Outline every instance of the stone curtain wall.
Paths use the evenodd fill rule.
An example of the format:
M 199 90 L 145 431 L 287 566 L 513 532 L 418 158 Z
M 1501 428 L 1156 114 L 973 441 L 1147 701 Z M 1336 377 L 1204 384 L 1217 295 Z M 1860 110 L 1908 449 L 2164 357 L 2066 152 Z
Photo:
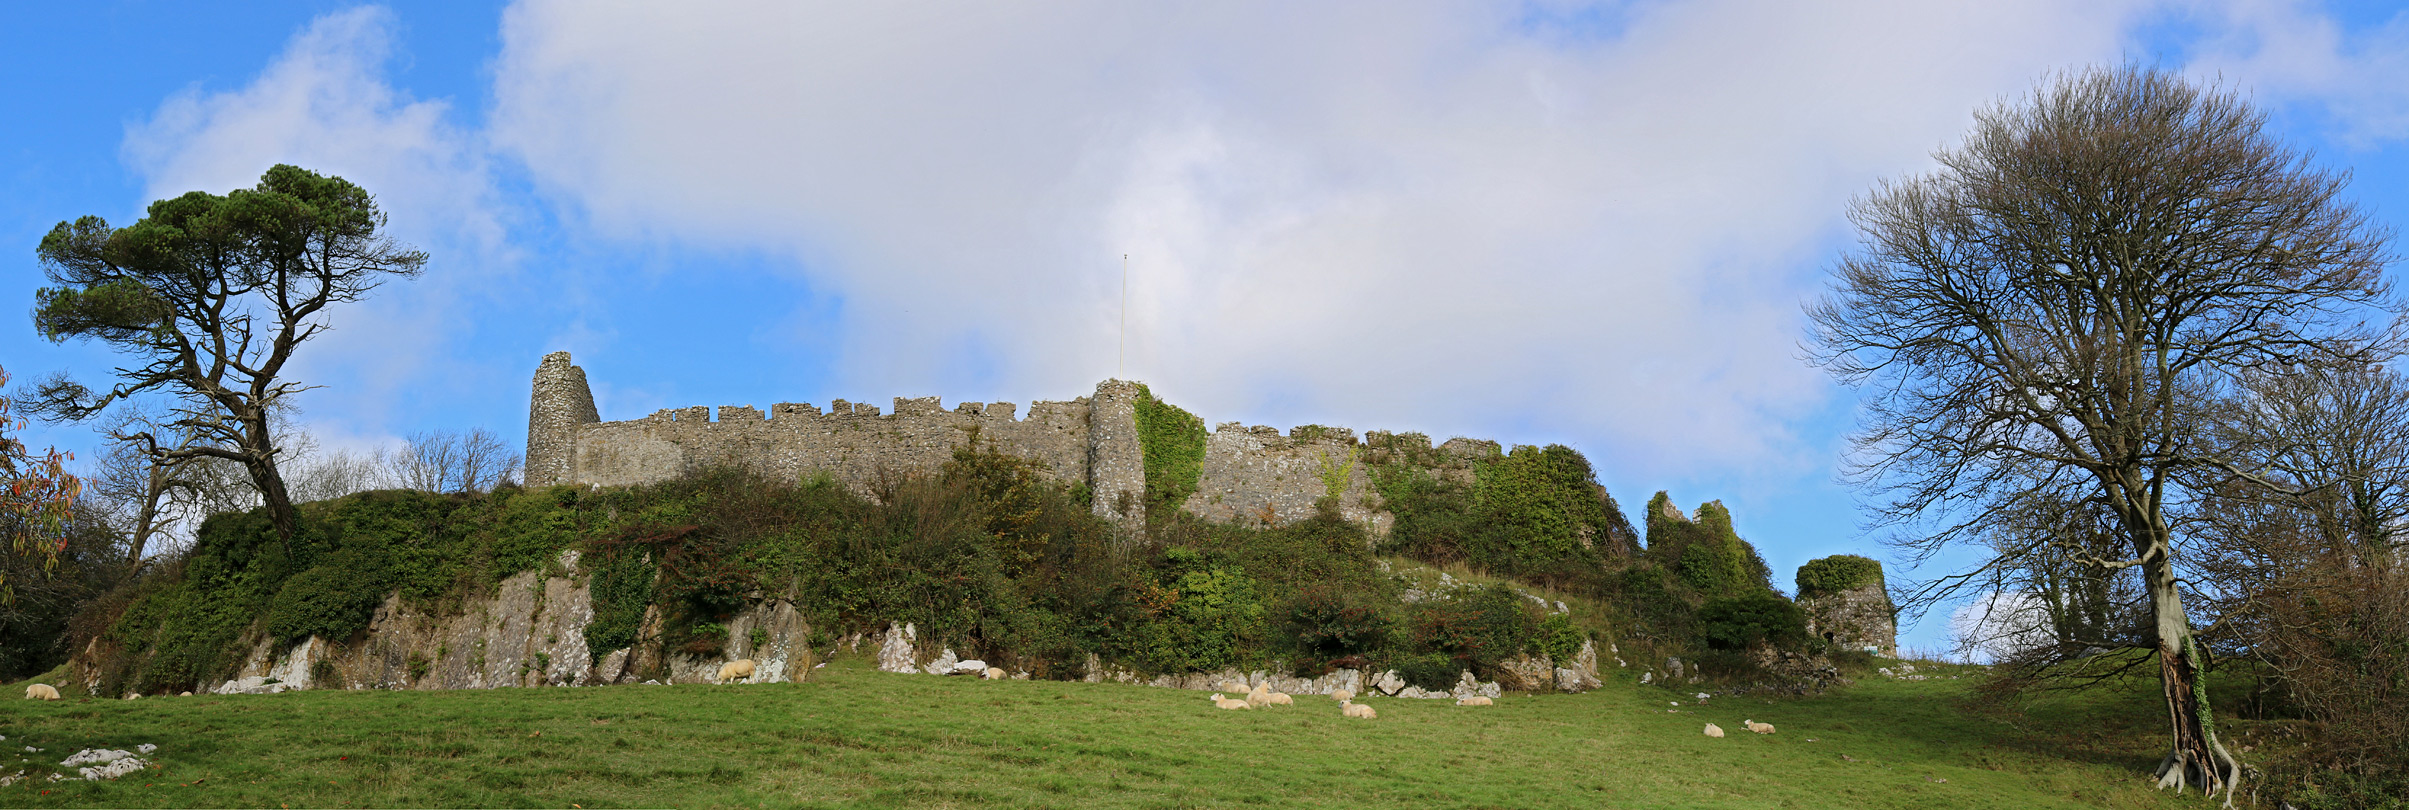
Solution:
M 1034 403 L 1026 418 L 1017 418 L 1014 403 L 964 403 L 948 410 L 935 398 L 894 398 L 892 412 L 883 414 L 878 406 L 835 399 L 826 412 L 809 403 L 778 403 L 766 412 L 748 405 L 709 407 L 668 408 L 638 420 L 599 422 L 582 369 L 570 364 L 567 352 L 549 354 L 534 377 L 527 459 L 529 485 L 568 483 L 609 486 L 655 483 L 694 469 L 722 465 L 742 466 L 794 481 L 822 471 L 865 494 L 882 474 L 934 473 L 973 434 L 1005 453 L 1042 461 L 1054 478 L 1091 484 L 1102 502 L 1107 490 L 1090 477 L 1092 410 L 1089 399 Z M 1124 396 L 1118 418 L 1127 425 L 1107 431 L 1128 438 L 1135 458 L 1135 425 L 1125 396 L 1114 386 L 1135 387 L 1109 381 L 1099 387 L 1099 396 Z M 1142 471 L 1133 460 L 1127 466 L 1142 496 Z
M 692 469 L 720 465 L 746 466 L 791 481 L 822 472 L 865 494 L 882 474 L 934 473 L 973 434 L 1007 454 L 1040 460 L 1056 479 L 1089 485 L 1094 512 L 1142 530 L 1146 473 L 1134 411 L 1139 388 L 1134 382 L 1107 380 L 1088 398 L 1034 404 L 1025 418 L 1016 418 L 1014 403 L 967 403 L 945 410 L 937 398 L 895 398 L 891 414 L 875 406 L 836 399 L 826 413 L 807 403 L 777 403 L 767 413 L 750 406 L 699 407 L 667 409 L 641 419 L 603 423 L 598 419 L 584 372 L 563 351 L 546 355 L 533 380 L 526 468 L 529 485 L 568 483 L 613 486 L 660 482 Z M 1208 436 L 1198 489 L 1182 508 L 1210 520 L 1284 524 L 1307 518 L 1336 481 L 1341 515 L 1382 535 L 1392 518 L 1380 509 L 1366 468 L 1376 452 L 1346 428 L 1300 427 L 1285 436 L 1271 427 L 1222 423 Z M 1468 477 L 1471 458 L 1496 455 L 1496 443 L 1456 438 L 1432 451 L 1425 437 L 1374 433 L 1384 458 L 1420 460 L 1441 474 Z M 1417 439 L 1417 447 L 1389 446 Z

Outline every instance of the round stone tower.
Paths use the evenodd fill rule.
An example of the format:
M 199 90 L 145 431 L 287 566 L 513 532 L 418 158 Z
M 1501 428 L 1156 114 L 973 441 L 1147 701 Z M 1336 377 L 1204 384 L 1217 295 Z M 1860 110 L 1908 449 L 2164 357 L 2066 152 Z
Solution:
M 583 424 L 599 422 L 599 416 L 583 369 L 572 364 L 570 352 L 560 351 L 547 354 L 533 376 L 528 434 L 524 463 L 524 483 L 531 487 L 574 482 L 577 428 Z

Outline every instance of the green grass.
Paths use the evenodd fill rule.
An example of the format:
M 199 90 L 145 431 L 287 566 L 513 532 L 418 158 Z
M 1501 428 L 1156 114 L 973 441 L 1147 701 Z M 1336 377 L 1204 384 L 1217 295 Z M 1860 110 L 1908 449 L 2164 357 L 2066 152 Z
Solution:
M 1687 695 L 1622 681 L 1586 695 L 1509 696 L 1490 709 L 1461 709 L 1444 702 L 1373 699 L 1378 721 L 1347 720 L 1327 698 L 1299 697 L 1297 706 L 1246 712 L 1215 711 L 1201 693 L 1140 687 L 887 675 L 848 657 L 805 685 L 565 688 L 443 692 L 322 692 L 139 700 L 0 701 L 1 774 L 61 759 L 81 748 L 156 743 L 158 769 L 106 783 L 26 781 L 0 791 L 0 806 L 222 807 L 499 806 L 601 807 L 983 806 L 1820 807 L 2199 807 L 2197 795 L 2179 799 L 2150 790 L 2144 775 L 2157 756 L 2146 733 L 2126 744 L 2098 743 L 2059 757 L 2063 737 L 2093 727 L 2103 711 L 2126 723 L 2149 716 L 2148 692 L 2062 713 L 1971 713 L 1958 707 L 1968 681 L 1870 681 L 1812 699 L 1713 698 L 1703 710 Z M 1779 725 L 1773 737 L 1742 732 L 1744 717 Z M 1699 734 L 1709 720 L 1733 733 L 1720 741 Z M 24 744 L 47 749 L 25 761 Z

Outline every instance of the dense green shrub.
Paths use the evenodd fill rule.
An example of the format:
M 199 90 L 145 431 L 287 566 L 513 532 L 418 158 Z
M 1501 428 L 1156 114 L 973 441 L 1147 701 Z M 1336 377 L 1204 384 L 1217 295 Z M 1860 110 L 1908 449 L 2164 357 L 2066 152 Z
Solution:
M 1515 447 L 1510 453 L 1474 461 L 1470 485 L 1417 464 L 1393 460 L 1374 466 L 1371 479 L 1395 519 L 1387 548 L 1392 552 L 1438 564 L 1462 561 L 1487 572 L 1559 589 L 1597 592 L 1612 567 L 1636 551 L 1636 535 L 1583 456 L 1561 445 Z M 1383 451 L 1375 455 L 1392 459 L 1400 454 Z
M 1482 677 L 1494 677 L 1500 663 L 1529 648 L 1538 623 L 1526 601 L 1509 586 L 1490 586 L 1467 589 L 1453 600 L 1424 604 L 1414 617 L 1412 632 L 1416 647 L 1449 655 L 1461 669 L 1470 669 Z
M 1703 597 L 1732 596 L 1758 590 L 1771 590 L 1770 572 L 1753 546 L 1737 536 L 1728 511 L 1718 501 L 1701 504 L 1694 519 L 1684 520 L 1671 512 L 1669 497 L 1661 491 L 1650 501 L 1646 518 L 1648 531 L 1646 557 L 1659 567 L 1678 573 L 1680 580 Z
M 1257 592 L 1255 581 L 1240 569 L 1219 563 L 1206 554 L 1186 547 L 1166 550 L 1163 563 L 1165 578 L 1160 586 L 1148 588 L 1141 600 L 1148 612 L 1148 621 L 1136 630 L 1135 650 L 1142 664 L 1158 672 L 1176 672 L 1218 669 L 1236 662 L 1241 646 L 1259 635 L 1266 612 Z
M 1814 594 L 1843 592 L 1871 584 L 1878 586 L 1885 580 L 1880 562 L 1858 555 L 1835 555 L 1810 561 L 1797 570 L 1795 581 L 1798 595 L 1802 597 Z
M 649 548 L 639 547 L 588 551 L 583 564 L 590 573 L 589 590 L 591 598 L 592 617 L 583 632 L 593 662 L 598 663 L 612 651 L 629 647 L 635 643 L 646 608 L 651 604 L 656 568 L 652 563 Z
M 1444 653 L 1404 654 L 1390 661 L 1388 667 L 1398 673 L 1399 677 L 1409 684 L 1426 690 L 1443 691 L 1451 689 L 1458 683 L 1462 669 L 1461 663 L 1453 657 Z
M 1768 590 L 1733 597 L 1726 597 L 1708 600 L 1698 611 L 1699 634 L 1709 646 L 1720 649 L 1742 649 L 1759 642 L 1769 642 L 1778 647 L 1794 649 L 1804 646 L 1807 639 L 1803 613 L 1789 600 Z
M 1359 655 L 1373 651 L 1388 641 L 1394 629 L 1394 621 L 1380 606 L 1367 603 L 1358 593 L 1325 586 L 1306 590 L 1289 604 L 1289 623 L 1300 651 L 1307 655 L 1327 659 Z
M 1558 666 L 1567 666 L 1577 655 L 1587 637 L 1573 622 L 1569 614 L 1551 614 L 1540 621 L 1534 629 L 1530 645 L 1534 653 L 1547 657 Z
M 340 643 L 366 627 L 389 590 L 388 572 L 378 555 L 348 549 L 328 556 L 322 563 L 288 579 L 273 600 L 267 615 L 267 629 L 278 644 L 291 644 L 315 636 Z

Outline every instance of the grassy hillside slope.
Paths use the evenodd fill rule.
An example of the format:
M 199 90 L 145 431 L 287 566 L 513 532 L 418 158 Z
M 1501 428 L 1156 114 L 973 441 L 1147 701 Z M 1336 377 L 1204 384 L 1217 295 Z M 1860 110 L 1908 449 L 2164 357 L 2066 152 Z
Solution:
M 108 783 L 26 781 L 0 790 L 0 807 L 308 806 L 879 806 L 946 807 L 1030 806 L 1827 807 L 2197 807 L 2200 798 L 2163 795 L 2147 787 L 2154 708 L 2146 684 L 2118 694 L 2086 696 L 2079 711 L 2031 711 L 2008 719 L 1959 709 L 1970 680 L 1867 681 L 1812 699 L 1715 698 L 1702 708 L 1686 695 L 1622 681 L 1583 695 L 1508 696 L 1492 709 L 1462 709 L 1444 702 L 1375 699 L 1378 721 L 1345 720 L 1327 698 L 1253 712 L 1217 712 L 1200 692 L 1029 680 L 997 682 L 877 673 L 862 658 L 844 658 L 807 684 L 394 692 L 318 691 L 256 696 L 0 702 L 7 774 L 33 762 L 21 746 L 39 746 L 47 764 L 87 747 L 157 744 L 159 769 Z M 1781 733 L 1762 737 L 1739 730 L 1743 718 L 1775 723 Z M 1719 741 L 1699 734 L 1709 720 L 1734 733 Z

